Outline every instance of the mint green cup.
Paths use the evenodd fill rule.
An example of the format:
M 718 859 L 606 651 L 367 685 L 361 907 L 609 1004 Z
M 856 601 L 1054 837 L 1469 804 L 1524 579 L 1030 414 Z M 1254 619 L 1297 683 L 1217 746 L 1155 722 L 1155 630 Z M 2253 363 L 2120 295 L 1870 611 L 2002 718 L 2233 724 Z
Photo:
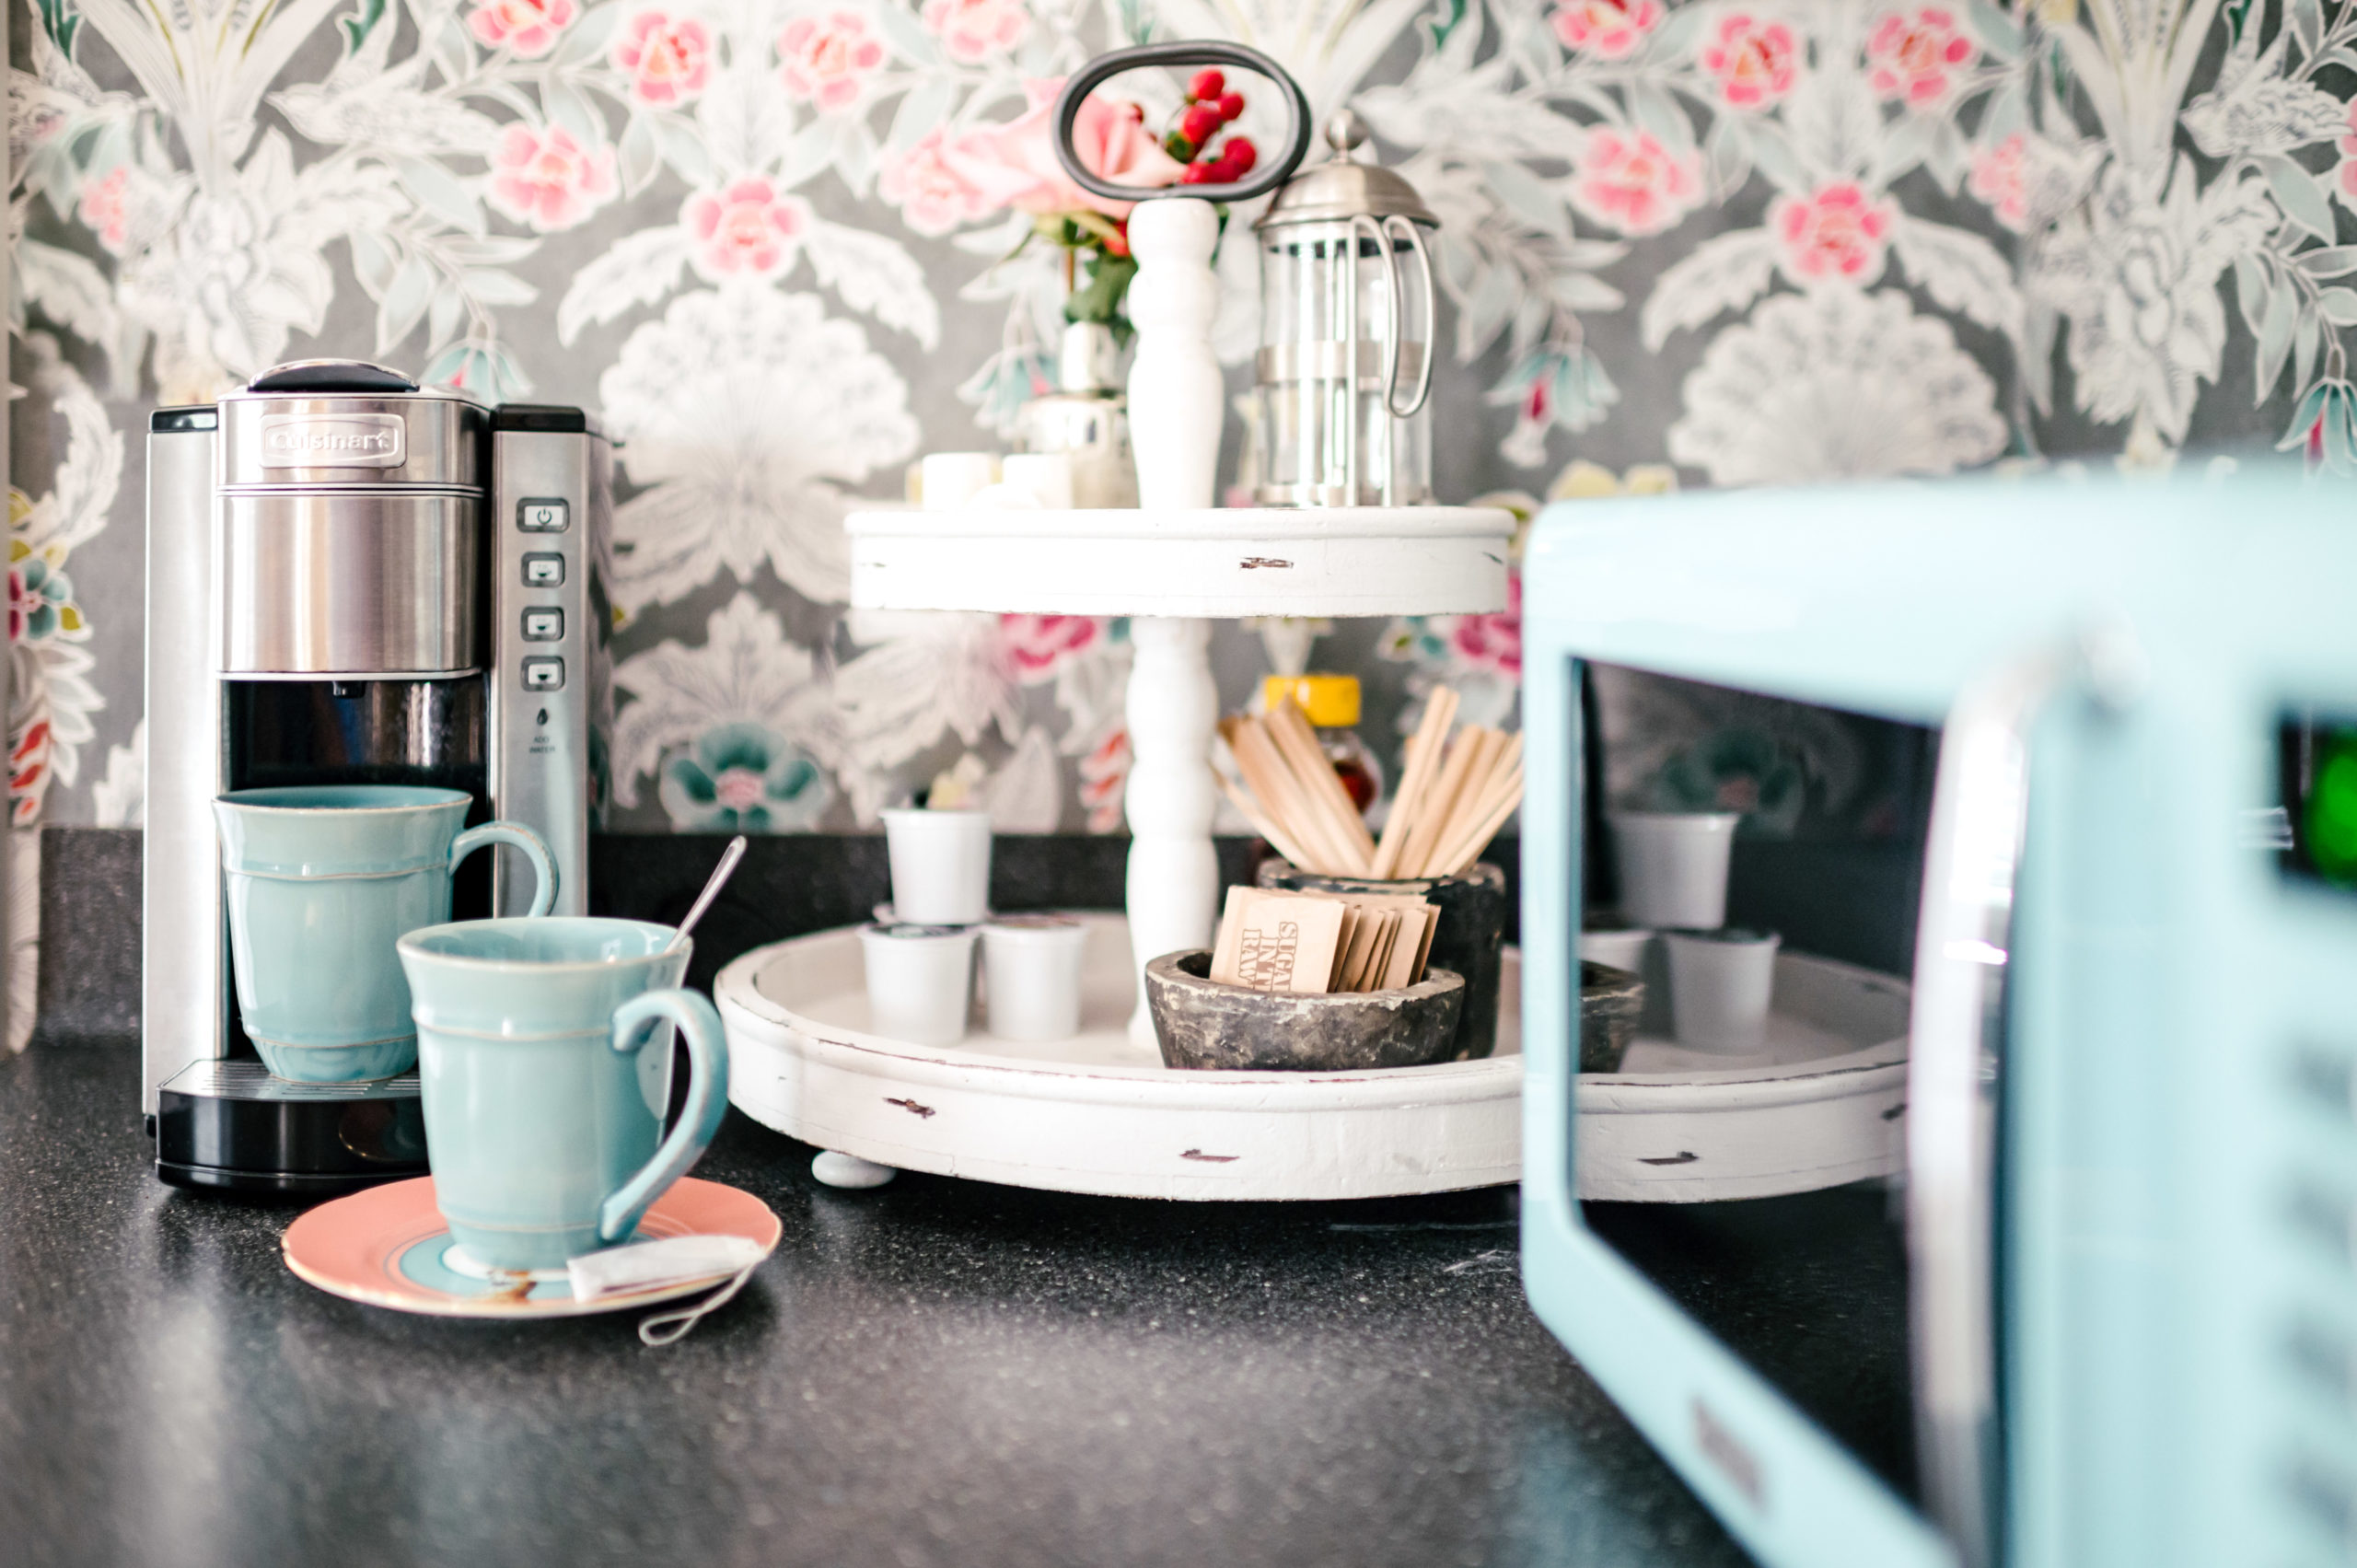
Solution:
M 461 922 L 412 932 L 397 945 L 412 995 L 429 1162 L 438 1206 L 457 1244 L 476 1262 L 503 1272 L 561 1268 L 571 1258 L 627 1241 L 646 1209 L 699 1160 L 725 1117 L 728 1056 L 722 1022 L 709 1000 L 681 987 L 692 944 L 667 952 L 674 928 L 637 921 L 570 917 Z M 661 1136 L 670 1057 L 668 1022 L 687 1043 L 691 1074 L 682 1115 L 668 1137 Z
M 215 798 L 234 975 L 243 1026 L 270 1072 L 294 1082 L 341 1083 L 384 1078 L 409 1071 L 417 1059 L 409 991 L 393 946 L 404 933 L 450 920 L 452 874 L 467 854 L 496 842 L 520 849 L 536 874 L 532 915 L 545 915 L 558 890 L 552 860 L 542 840 L 521 825 L 496 821 L 461 831 L 472 797 L 451 789 L 380 785 L 316 785 L 236 791 Z

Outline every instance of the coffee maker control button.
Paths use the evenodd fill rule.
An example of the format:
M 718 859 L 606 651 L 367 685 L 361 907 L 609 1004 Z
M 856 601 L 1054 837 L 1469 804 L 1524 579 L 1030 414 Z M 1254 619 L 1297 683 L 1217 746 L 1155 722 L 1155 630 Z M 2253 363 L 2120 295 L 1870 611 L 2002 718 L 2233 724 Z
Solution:
M 567 528 L 569 520 L 569 504 L 563 499 L 528 499 L 518 502 L 518 528 L 524 531 L 540 532 L 562 532 Z
M 524 688 L 528 691 L 542 691 L 558 690 L 563 687 L 564 679 L 563 664 L 562 658 L 542 656 L 527 658 L 522 667 Z
M 563 554 L 534 552 L 522 556 L 522 581 L 528 587 L 552 587 L 563 585 L 565 578 L 565 563 Z
M 552 642 L 561 640 L 563 633 L 563 616 L 562 609 L 552 608 L 526 609 L 522 613 L 521 633 L 523 640 L 532 642 Z

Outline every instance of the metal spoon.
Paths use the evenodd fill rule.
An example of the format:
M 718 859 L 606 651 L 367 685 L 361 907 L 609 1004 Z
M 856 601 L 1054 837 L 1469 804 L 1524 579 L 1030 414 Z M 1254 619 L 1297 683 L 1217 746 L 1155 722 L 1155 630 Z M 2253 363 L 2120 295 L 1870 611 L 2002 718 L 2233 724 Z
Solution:
M 748 838 L 739 834 L 727 845 L 706 883 L 664 950 L 666 954 L 677 950 L 707 911 L 726 884 L 747 851 Z

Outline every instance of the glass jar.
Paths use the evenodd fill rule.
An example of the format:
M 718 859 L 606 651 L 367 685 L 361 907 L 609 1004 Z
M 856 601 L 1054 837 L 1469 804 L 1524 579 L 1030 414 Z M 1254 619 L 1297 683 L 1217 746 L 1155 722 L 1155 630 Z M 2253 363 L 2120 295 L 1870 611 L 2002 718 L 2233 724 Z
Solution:
M 1361 716 L 1361 690 L 1358 679 L 1348 675 L 1312 674 L 1298 676 L 1270 675 L 1264 678 L 1262 691 L 1264 706 L 1272 707 L 1289 696 L 1303 709 L 1326 755 L 1362 817 L 1374 810 L 1383 797 L 1384 779 L 1381 764 L 1355 730 Z

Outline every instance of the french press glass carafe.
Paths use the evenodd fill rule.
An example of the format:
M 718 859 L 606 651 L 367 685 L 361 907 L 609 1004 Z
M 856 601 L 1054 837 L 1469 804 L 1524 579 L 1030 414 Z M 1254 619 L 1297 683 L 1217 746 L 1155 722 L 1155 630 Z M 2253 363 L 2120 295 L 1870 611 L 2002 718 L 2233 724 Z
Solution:
M 1353 159 L 1367 133 L 1358 117 L 1346 110 L 1329 122 L 1326 134 L 1333 157 L 1288 181 L 1256 225 L 1261 251 L 1261 341 L 1257 362 L 1263 476 L 1256 498 L 1266 505 L 1330 506 L 1423 504 L 1432 500 L 1428 396 L 1433 357 L 1434 281 L 1426 234 L 1439 224 L 1406 180 L 1393 171 Z

